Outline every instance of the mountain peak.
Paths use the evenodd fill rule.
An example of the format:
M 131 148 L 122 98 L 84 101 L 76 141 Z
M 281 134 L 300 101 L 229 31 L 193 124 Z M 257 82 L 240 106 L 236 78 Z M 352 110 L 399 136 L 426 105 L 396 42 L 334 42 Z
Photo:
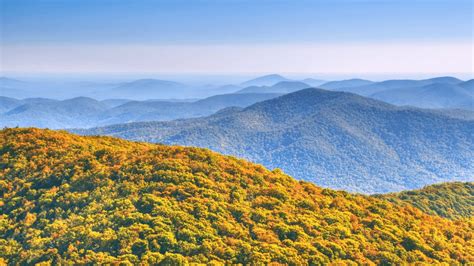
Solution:
M 302 115 L 313 112 L 318 109 L 331 106 L 332 109 L 345 109 L 348 104 L 353 108 L 356 106 L 370 106 L 380 108 L 384 108 L 392 105 L 375 100 L 357 95 L 352 93 L 336 91 L 332 91 L 316 88 L 305 88 L 285 95 L 249 106 L 248 109 L 259 108 L 272 109 L 274 113 L 279 113 L 280 109 L 282 111 L 281 116 L 289 116 L 301 114 Z

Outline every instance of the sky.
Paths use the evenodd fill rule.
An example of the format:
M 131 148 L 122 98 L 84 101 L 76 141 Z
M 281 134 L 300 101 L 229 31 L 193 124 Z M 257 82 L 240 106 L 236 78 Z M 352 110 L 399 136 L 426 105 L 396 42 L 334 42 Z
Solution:
M 470 75 L 474 72 L 473 1 L 467 0 L 291 0 L 173 0 L 166 1 L 160 0 L 0 0 L 0 71 L 4 73 L 227 73 L 289 73 L 352 74 L 356 75 L 392 73 L 407 74 L 424 74 L 429 73 Z

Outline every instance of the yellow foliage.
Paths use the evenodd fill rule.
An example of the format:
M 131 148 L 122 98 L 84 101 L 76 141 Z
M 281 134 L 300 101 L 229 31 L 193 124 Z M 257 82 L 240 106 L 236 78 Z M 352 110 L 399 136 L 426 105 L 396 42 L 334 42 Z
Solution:
M 409 205 L 392 203 L 387 199 L 323 189 L 309 183 L 296 181 L 279 170 L 269 171 L 258 165 L 203 149 L 136 143 L 108 137 L 81 137 L 58 131 L 31 129 L 6 129 L 0 132 L 0 192 L 2 196 L 0 207 L 0 264 L 67 264 L 174 265 L 203 264 L 218 265 L 227 264 L 260 265 L 373 265 L 377 264 L 394 265 L 409 263 L 417 264 L 468 264 L 474 262 L 473 219 L 466 219 L 454 221 L 427 214 Z

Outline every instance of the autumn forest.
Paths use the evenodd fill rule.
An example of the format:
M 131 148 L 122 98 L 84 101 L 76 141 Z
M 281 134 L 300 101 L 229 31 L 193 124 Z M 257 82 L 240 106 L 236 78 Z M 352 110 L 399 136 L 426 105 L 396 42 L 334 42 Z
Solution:
M 437 207 L 425 206 L 428 189 L 384 196 L 367 196 L 321 188 L 310 183 L 298 181 L 278 170 L 270 171 L 261 166 L 204 149 L 131 142 L 109 137 L 82 137 L 59 131 L 32 129 L 4 129 L 0 134 L 0 262 L 8 264 L 141 264 L 184 265 L 191 263 L 218 265 L 226 263 L 252 265 L 268 264 L 307 265 L 337 264 L 396 265 L 405 262 L 435 264 L 443 262 L 450 264 L 467 264 L 474 261 L 472 183 L 459 183 L 447 184 L 442 193 L 453 196 L 437 202 Z M 455 208 L 447 213 L 438 211 L 460 199 L 467 201 L 466 208 Z

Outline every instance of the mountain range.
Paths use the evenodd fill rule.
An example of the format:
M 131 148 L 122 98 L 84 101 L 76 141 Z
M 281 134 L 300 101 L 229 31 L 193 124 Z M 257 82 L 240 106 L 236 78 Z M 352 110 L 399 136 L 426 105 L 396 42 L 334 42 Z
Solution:
M 323 88 L 333 90 L 350 92 L 380 100 L 397 105 L 405 105 L 426 108 L 458 108 L 470 110 L 474 110 L 474 92 L 472 80 L 465 82 L 453 77 L 439 77 L 423 80 L 389 80 L 378 82 L 356 79 L 324 83 L 319 87 Z
M 424 86 L 437 83 L 442 84 L 451 84 L 453 85 L 462 83 L 463 81 L 453 77 L 438 77 L 434 78 L 421 80 L 399 79 L 401 80 L 388 80 L 377 82 L 370 81 L 357 79 L 347 80 L 335 82 L 331 82 L 321 85 L 321 88 L 350 92 L 358 94 L 364 96 L 369 96 L 372 94 L 383 91 L 388 90 L 418 87 Z
M 434 83 L 418 87 L 391 89 L 371 94 L 369 97 L 397 105 L 407 105 L 425 108 L 459 108 L 469 110 L 474 110 L 474 91 L 470 91 L 462 87 L 461 84 L 438 83 Z
M 4 77 L 0 79 L 0 96 L 22 99 L 36 97 L 47 97 L 57 99 L 64 99 L 80 97 L 86 97 L 103 100 L 108 99 L 125 99 L 141 101 L 154 99 L 165 101 L 199 99 L 216 95 L 236 93 L 288 93 L 311 87 L 350 92 L 380 100 L 397 105 L 404 105 L 425 108 L 460 109 L 474 110 L 474 98 L 473 80 L 465 81 L 452 77 L 439 77 L 421 80 L 396 80 L 374 81 L 362 79 L 352 79 L 326 82 L 320 79 L 308 78 L 300 80 L 292 79 L 276 74 L 271 74 L 246 81 L 238 84 L 214 85 L 210 84 L 204 85 L 191 84 L 159 79 L 141 79 L 128 82 L 121 82 L 115 83 L 105 82 L 30 82 Z
M 213 96 L 200 100 L 190 101 L 161 101 L 157 100 L 135 101 L 120 99 L 98 101 L 94 99 L 85 97 L 79 97 L 62 101 L 58 100 L 39 98 L 34 98 L 21 100 L 4 97 L 0 97 L 0 127 L 13 127 L 17 126 L 26 127 L 32 126 L 43 128 L 78 128 L 141 121 L 163 121 L 181 118 L 186 118 L 210 115 L 224 108 L 231 107 L 245 107 L 257 102 L 278 96 L 281 94 L 264 94 L 254 93 L 252 94 L 230 94 Z
M 242 109 L 232 110 L 201 118 L 161 122 L 132 123 L 85 130 L 73 131 L 88 135 L 110 135 L 135 140 L 209 148 L 218 152 L 238 156 L 263 165 L 271 169 L 279 168 L 299 179 L 310 181 L 322 186 L 364 193 L 380 193 L 418 188 L 428 184 L 445 181 L 474 179 L 474 120 L 453 114 L 447 116 L 441 112 L 407 107 L 398 107 L 372 99 L 345 92 L 335 92 L 316 89 L 306 89 L 261 102 Z
M 367 196 L 322 188 L 310 183 L 298 181 L 278 170 L 270 171 L 261 166 L 203 149 L 130 142 L 110 137 L 82 137 L 59 131 L 32 129 L 5 129 L 0 132 L 0 167 L 2 175 L 0 182 L 0 263 L 8 265 L 149 265 L 189 265 L 196 264 L 219 265 L 320 265 L 333 264 L 402 265 L 406 264 L 439 265 L 467 265 L 474 261 L 474 243 L 472 239 L 472 216 L 463 211 L 472 199 L 472 183 L 443 184 L 386 198 L 378 196 Z M 454 213 L 460 217 L 445 218 L 429 210 L 455 203 Z M 431 207 L 427 200 L 432 198 L 436 199 Z

